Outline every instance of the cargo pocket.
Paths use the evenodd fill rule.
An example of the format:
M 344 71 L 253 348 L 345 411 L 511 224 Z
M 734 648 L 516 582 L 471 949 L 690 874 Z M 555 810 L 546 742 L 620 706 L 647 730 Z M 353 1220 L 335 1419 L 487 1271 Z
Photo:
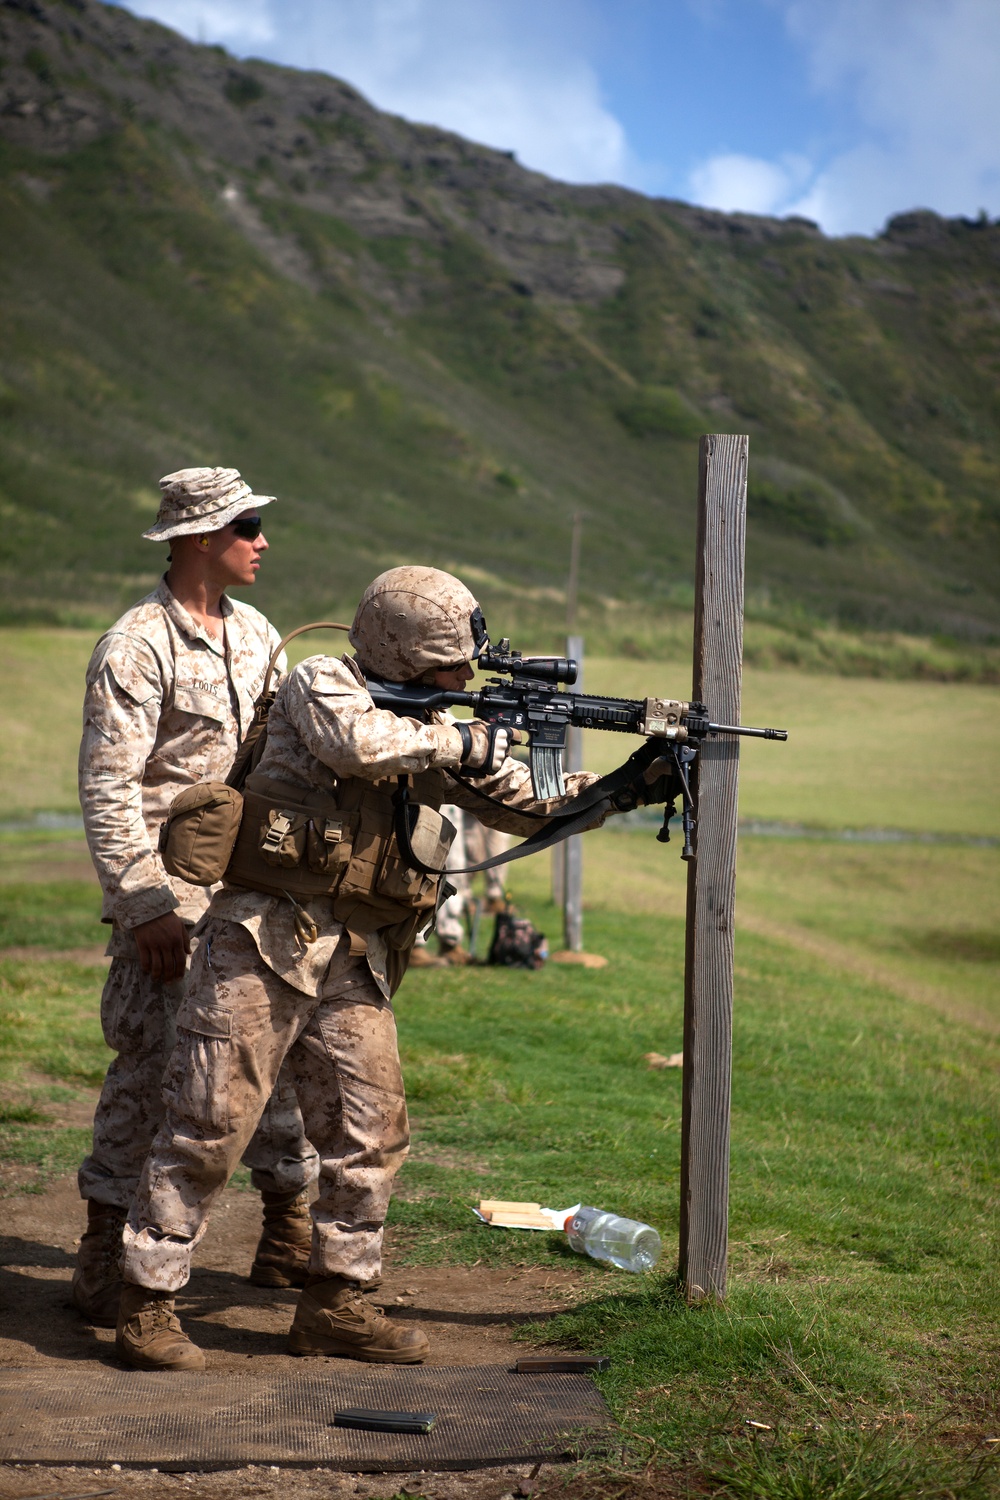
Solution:
M 164 1082 L 164 1097 L 181 1121 L 207 1132 L 224 1132 L 228 1130 L 230 1113 L 229 1107 L 232 1015 L 229 1011 L 216 1006 L 184 1004 L 177 1021 L 177 1041 Z

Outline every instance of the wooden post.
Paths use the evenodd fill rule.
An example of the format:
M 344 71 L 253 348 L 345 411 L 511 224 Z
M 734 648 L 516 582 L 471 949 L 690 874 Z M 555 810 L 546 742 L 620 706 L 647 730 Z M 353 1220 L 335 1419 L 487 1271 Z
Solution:
M 583 835 L 576 835 L 557 848 L 564 851 L 563 889 L 564 893 L 564 947 L 571 952 L 578 953 L 583 951 L 582 905 L 583 895 Z M 583 770 L 583 730 L 572 727 L 567 731 L 567 742 L 564 754 L 564 764 L 567 771 Z M 578 660 L 579 668 L 575 687 L 582 692 L 584 672 L 584 641 L 581 635 L 568 635 L 565 655 L 569 658 Z
M 705 741 L 696 763 L 696 857 L 688 866 L 679 1271 L 689 1303 L 726 1296 L 734 916 L 737 833 L 739 739 L 735 736 Z M 748 436 L 712 435 L 701 439 L 692 698 L 708 704 L 711 718 L 720 723 L 740 723 Z

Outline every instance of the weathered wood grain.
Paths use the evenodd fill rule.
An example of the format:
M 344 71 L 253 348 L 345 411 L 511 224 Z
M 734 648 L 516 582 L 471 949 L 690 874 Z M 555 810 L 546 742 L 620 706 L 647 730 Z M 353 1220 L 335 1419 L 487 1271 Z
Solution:
M 737 828 L 739 741 L 733 739 L 706 741 L 697 761 L 695 858 L 688 868 L 681 1185 L 680 1273 L 688 1301 L 726 1296 L 734 918 Z M 715 722 L 740 722 L 748 437 L 739 435 L 712 435 L 701 441 L 692 698 L 706 702 Z

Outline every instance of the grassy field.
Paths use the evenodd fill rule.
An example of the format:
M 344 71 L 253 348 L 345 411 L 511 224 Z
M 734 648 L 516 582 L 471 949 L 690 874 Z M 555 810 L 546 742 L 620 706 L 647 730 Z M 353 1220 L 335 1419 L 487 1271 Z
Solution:
M 649 1072 L 642 1054 L 680 1047 L 683 967 L 682 866 L 645 831 L 595 834 L 588 867 L 587 946 L 611 959 L 603 972 L 550 967 L 539 975 L 483 970 L 412 974 L 397 1002 L 412 1115 L 428 1156 L 405 1166 L 391 1217 L 412 1261 L 564 1264 L 569 1253 L 561 1237 L 502 1234 L 474 1227 L 468 1206 L 483 1195 L 536 1198 L 560 1207 L 583 1198 L 654 1222 L 665 1236 L 664 1272 L 640 1280 L 592 1266 L 577 1310 L 533 1335 L 613 1355 L 603 1388 L 662 1484 L 727 1472 L 725 1494 L 834 1494 L 788 1488 L 788 1475 L 817 1468 L 884 1476 L 883 1489 L 844 1489 L 844 1496 L 989 1495 L 989 1476 L 969 1478 L 996 1430 L 993 1325 L 996 1317 L 997 1005 L 995 952 L 968 943 L 961 890 L 997 882 L 998 851 L 947 847 L 937 887 L 925 891 L 916 847 L 805 845 L 743 840 L 734 1048 L 730 1296 L 724 1309 L 685 1309 L 671 1277 L 678 1218 L 680 1071 Z M 101 970 L 37 955 L 0 959 L 4 1157 L 41 1180 L 77 1165 L 87 1132 L 51 1126 L 54 1107 L 97 1083 L 107 1061 L 96 1017 Z M 93 885 L 0 884 L 0 943 L 62 948 L 96 939 Z M 882 932 L 919 932 L 930 907 L 948 968 L 924 971 Z M 541 859 L 511 877 L 522 906 L 552 935 L 557 930 Z M 786 1488 L 747 1489 L 747 1477 L 778 1457 Z M 851 966 L 809 943 L 816 939 L 838 945 Z M 838 860 L 855 858 L 854 881 L 840 881 Z M 0 846 L 7 860 L 20 835 Z M 979 918 L 995 932 L 995 910 Z
M 734 1038 L 730 1295 L 724 1308 L 687 1309 L 675 1294 L 681 1072 L 647 1070 L 642 1054 L 681 1047 L 685 866 L 644 827 L 589 834 L 585 867 L 585 946 L 610 960 L 601 972 L 551 966 L 537 975 L 479 969 L 411 974 L 398 999 L 401 1043 L 422 1159 L 406 1163 L 391 1216 L 412 1261 L 542 1263 L 557 1271 L 570 1254 L 562 1237 L 504 1234 L 475 1227 L 468 1207 L 484 1195 L 540 1199 L 557 1207 L 587 1200 L 650 1220 L 665 1236 L 663 1269 L 642 1280 L 590 1265 L 579 1305 L 559 1322 L 524 1334 L 612 1354 L 603 1389 L 632 1437 L 632 1468 L 600 1478 L 607 1494 L 647 1487 L 649 1493 L 864 1500 L 997 1494 L 996 1467 L 976 1471 L 1000 1445 L 996 1405 L 998 1036 L 1000 1032 L 1000 848 L 968 843 L 850 843 L 834 837 L 837 826 L 879 825 L 996 836 L 993 784 L 996 693 L 975 687 L 856 681 L 753 668 L 746 673 L 746 719 L 789 726 L 788 745 L 749 745 L 743 760 L 743 816 L 807 822 L 830 832 L 811 839 L 740 837 Z M 103 940 L 80 836 L 40 830 L 0 834 L 0 1145 L 16 1186 L 31 1188 L 78 1164 L 88 1132 L 58 1123 L 89 1097 L 107 1062 L 96 1014 L 102 971 L 66 954 Z M 683 691 L 683 665 L 590 661 L 586 686 L 618 692 Z M 509 880 L 518 902 L 559 946 L 558 915 L 549 903 L 545 857 L 515 866 Z M 934 718 L 961 725 L 961 775 L 932 767 Z M 58 661 L 68 683 L 90 641 L 59 635 L 60 656 L 46 636 L 34 636 L 35 662 Z M 23 716 L 21 745 L 55 747 L 57 693 L 48 719 Z M 628 742 L 591 737 L 608 764 Z M 2 806 L 22 769 L 10 753 Z M 883 716 L 877 757 L 869 744 L 877 709 Z
M 746 819 L 800 822 L 820 828 L 884 827 L 975 836 L 1000 836 L 1000 802 L 994 788 L 1000 720 L 1000 692 L 992 686 L 921 681 L 874 680 L 749 666 L 744 677 L 744 722 L 788 727 L 788 744 L 746 744 L 741 760 L 741 815 Z M 40 811 L 76 811 L 76 760 L 85 669 L 95 639 L 91 631 L 0 629 L 0 701 L 4 706 L 5 733 L 0 740 L 0 820 L 16 820 Z M 680 649 L 668 659 L 655 661 L 593 658 L 586 662 L 586 690 L 635 697 L 666 693 L 682 697 L 690 691 L 690 662 Z M 625 756 L 634 743 L 623 736 L 589 733 L 586 765 L 604 772 Z M 318 650 L 343 651 L 345 638 L 331 634 L 302 637 L 291 647 L 294 661 Z

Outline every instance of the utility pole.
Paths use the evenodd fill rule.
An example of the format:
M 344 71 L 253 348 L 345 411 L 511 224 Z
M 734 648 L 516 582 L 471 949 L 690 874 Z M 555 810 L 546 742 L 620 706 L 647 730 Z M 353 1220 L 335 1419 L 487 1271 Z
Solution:
M 570 952 L 580 954 L 583 950 L 583 918 L 582 914 L 583 880 L 583 835 L 577 834 L 555 848 L 563 851 L 564 866 L 563 879 L 564 890 L 563 913 L 564 948 Z M 579 771 L 583 769 L 583 730 L 571 726 L 568 730 L 564 761 L 566 771 Z M 576 684 L 577 690 L 583 691 L 584 661 L 584 638 L 570 633 L 567 637 L 566 654 L 568 658 L 578 660 L 579 668 Z
M 567 635 L 572 636 L 575 632 L 578 597 L 579 569 L 582 536 L 583 516 L 581 512 L 576 512 L 573 518 L 569 572 L 567 586 Z
M 705 741 L 695 763 L 695 859 L 688 864 L 679 1271 L 688 1303 L 726 1296 L 735 881 L 737 837 L 739 738 L 727 736 Z M 740 723 L 748 437 L 743 435 L 703 436 L 700 451 L 692 700 L 707 702 L 713 721 L 729 724 Z
M 562 908 L 562 923 L 565 948 L 579 954 L 583 947 L 582 928 L 582 894 L 583 878 L 582 845 L 577 837 L 556 845 L 552 852 L 552 904 Z M 570 540 L 570 573 L 567 578 L 567 656 L 580 662 L 580 674 L 576 680 L 577 690 L 583 686 L 583 637 L 575 635 L 577 602 L 580 585 L 580 542 L 583 536 L 583 512 L 577 510 L 573 517 L 573 529 Z M 562 761 L 567 771 L 583 771 L 583 736 L 579 729 L 569 729 L 567 735 L 567 745 Z M 567 905 L 567 871 L 571 864 L 574 868 L 576 910 L 581 914 L 574 920 L 571 934 Z M 570 843 L 577 847 L 570 854 Z
M 581 836 L 577 835 L 556 846 L 552 853 L 552 897 L 554 903 L 562 908 L 564 949 L 573 953 L 583 952 L 582 921 L 583 849 Z M 583 520 L 582 513 L 576 512 L 573 520 L 566 598 L 567 632 L 566 656 L 579 662 L 579 670 L 575 686 L 579 692 L 583 688 L 584 638 L 575 633 L 578 599 L 579 573 Z M 583 770 L 583 741 L 582 730 L 570 726 L 564 753 L 564 767 L 567 772 Z

